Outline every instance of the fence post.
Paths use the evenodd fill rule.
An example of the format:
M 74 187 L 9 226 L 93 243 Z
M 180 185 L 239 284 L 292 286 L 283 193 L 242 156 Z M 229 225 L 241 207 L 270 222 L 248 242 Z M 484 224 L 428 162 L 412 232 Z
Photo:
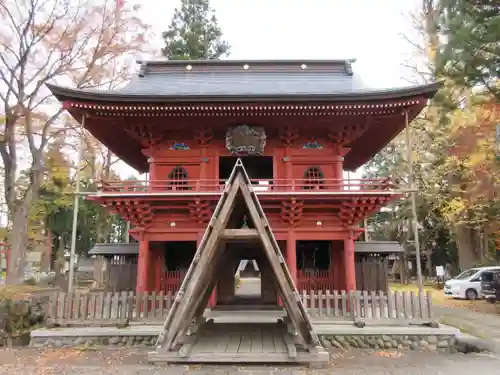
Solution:
M 325 312 L 327 317 L 329 317 L 331 314 L 331 304 L 332 296 L 330 290 L 326 290 L 325 297 L 326 308 L 326 312 Z

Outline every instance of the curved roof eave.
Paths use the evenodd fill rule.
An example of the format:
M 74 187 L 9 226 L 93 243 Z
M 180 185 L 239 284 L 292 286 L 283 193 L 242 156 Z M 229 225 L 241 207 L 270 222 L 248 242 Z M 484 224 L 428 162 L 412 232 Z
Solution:
M 310 94 L 306 95 L 302 94 L 271 95 L 193 95 L 171 96 L 146 95 L 124 94 L 117 92 L 91 92 L 84 90 L 67 88 L 51 84 L 47 84 L 48 89 L 61 101 L 68 100 L 92 101 L 98 103 L 158 103 L 187 102 L 194 103 L 198 102 L 202 103 L 211 102 L 274 102 L 278 101 L 311 102 L 311 101 L 322 102 L 359 101 L 401 99 L 407 97 L 424 96 L 430 98 L 439 90 L 443 83 L 441 82 L 435 82 L 429 84 L 399 88 L 379 90 L 371 90 L 364 92 L 337 93 L 327 94 Z

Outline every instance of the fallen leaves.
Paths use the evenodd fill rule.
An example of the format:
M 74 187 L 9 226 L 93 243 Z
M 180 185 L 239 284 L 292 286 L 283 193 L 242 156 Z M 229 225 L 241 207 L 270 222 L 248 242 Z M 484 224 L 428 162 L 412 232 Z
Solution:
M 403 356 L 403 353 L 400 351 L 376 351 L 374 354 L 379 357 L 394 358 L 399 358 Z

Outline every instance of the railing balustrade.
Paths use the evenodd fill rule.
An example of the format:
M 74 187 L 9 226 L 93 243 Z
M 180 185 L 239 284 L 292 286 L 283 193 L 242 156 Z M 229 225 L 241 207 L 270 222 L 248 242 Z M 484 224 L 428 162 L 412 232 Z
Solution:
M 322 192 L 355 191 L 363 192 L 370 191 L 383 191 L 400 190 L 402 187 L 389 179 L 327 179 L 313 180 L 301 178 L 303 179 L 252 179 L 251 182 L 254 189 L 257 193 L 304 192 Z M 223 189 L 227 180 L 199 179 L 197 180 L 158 180 L 146 181 L 137 180 L 105 181 L 101 182 L 101 191 L 104 193 L 168 193 L 199 192 L 219 194 Z

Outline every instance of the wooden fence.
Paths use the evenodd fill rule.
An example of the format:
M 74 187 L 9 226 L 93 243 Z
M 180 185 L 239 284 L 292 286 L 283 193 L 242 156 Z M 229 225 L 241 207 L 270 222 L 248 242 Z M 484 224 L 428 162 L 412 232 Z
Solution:
M 175 296 L 172 292 L 148 293 L 136 294 L 132 292 L 109 292 L 74 294 L 61 292 L 53 293 L 45 307 L 48 325 L 74 326 L 78 325 L 99 326 L 123 324 L 130 322 L 153 323 L 163 321 L 172 305 Z M 366 291 L 346 293 L 342 291 L 310 292 L 303 291 L 300 295 L 309 313 L 313 318 L 378 320 L 382 319 L 399 320 L 403 319 L 412 320 L 417 319 L 430 320 L 432 316 L 431 294 L 419 295 L 413 292 L 370 292 Z

